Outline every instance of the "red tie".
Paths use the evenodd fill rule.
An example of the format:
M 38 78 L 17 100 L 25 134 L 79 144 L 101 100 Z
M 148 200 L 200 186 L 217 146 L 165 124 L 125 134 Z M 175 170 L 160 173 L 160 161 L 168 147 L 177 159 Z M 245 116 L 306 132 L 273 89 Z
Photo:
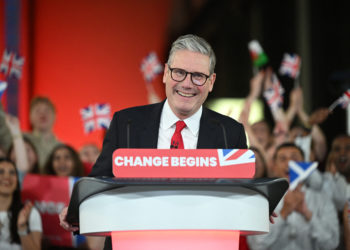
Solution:
M 186 125 L 184 121 L 179 120 L 179 121 L 176 122 L 176 128 L 174 133 L 171 139 L 171 144 L 170 148 L 173 149 L 184 149 L 184 146 L 182 137 L 181 132 L 184 127 L 186 127 Z

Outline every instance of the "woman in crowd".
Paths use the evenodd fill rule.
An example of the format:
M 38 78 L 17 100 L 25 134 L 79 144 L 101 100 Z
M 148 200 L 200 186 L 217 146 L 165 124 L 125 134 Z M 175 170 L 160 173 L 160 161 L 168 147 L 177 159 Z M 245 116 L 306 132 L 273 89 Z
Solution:
M 9 149 L 7 156 L 10 159 L 16 164 L 18 170 L 19 180 L 21 184 L 23 179 L 26 173 L 39 173 L 39 161 L 38 155 L 34 146 L 28 138 L 24 136 L 20 128 L 19 121 L 17 117 L 7 114 L 5 118 L 7 126 L 10 132 L 12 139 L 12 143 Z
M 49 156 L 48 160 L 45 166 L 44 171 L 45 174 L 60 176 L 73 176 L 80 177 L 84 176 L 84 170 L 83 165 L 76 150 L 70 146 L 65 144 L 60 144 L 54 148 L 52 152 Z
M 15 164 L 10 160 L 6 158 L 0 158 L 0 249 L 19 250 L 21 249 L 26 250 L 34 250 L 41 249 L 42 226 L 39 212 L 35 209 L 31 203 L 22 204 L 21 200 L 18 176 Z

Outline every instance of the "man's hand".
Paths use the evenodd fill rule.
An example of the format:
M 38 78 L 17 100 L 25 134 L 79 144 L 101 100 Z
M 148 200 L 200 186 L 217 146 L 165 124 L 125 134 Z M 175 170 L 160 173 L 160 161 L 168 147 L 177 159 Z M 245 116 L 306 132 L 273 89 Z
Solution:
M 69 231 L 74 232 L 79 230 L 79 227 L 70 225 L 66 220 L 67 215 L 68 207 L 65 207 L 61 212 L 59 215 L 60 225 L 62 227 L 66 230 Z

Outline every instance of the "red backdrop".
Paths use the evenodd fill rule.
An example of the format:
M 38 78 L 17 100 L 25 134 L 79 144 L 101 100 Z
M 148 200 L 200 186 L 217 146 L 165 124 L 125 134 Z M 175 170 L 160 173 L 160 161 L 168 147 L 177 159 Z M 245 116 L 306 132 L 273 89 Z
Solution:
M 110 103 L 113 111 L 131 106 L 147 104 L 147 91 L 140 69 L 141 60 L 151 51 L 155 51 L 163 64 L 167 56 L 164 52 L 165 37 L 170 1 L 156 0 L 141 1 L 137 0 L 123 1 L 105 0 L 101 1 L 87 0 L 64 1 L 58 0 L 36 0 L 34 5 L 32 45 L 33 64 L 32 81 L 32 95 L 46 95 L 55 103 L 57 110 L 57 118 L 54 130 L 59 139 L 78 148 L 86 142 L 96 142 L 100 147 L 103 134 L 100 130 L 85 135 L 79 112 L 83 107 L 96 102 L 105 102 Z M 164 98 L 164 91 L 161 74 L 152 83 L 159 97 Z

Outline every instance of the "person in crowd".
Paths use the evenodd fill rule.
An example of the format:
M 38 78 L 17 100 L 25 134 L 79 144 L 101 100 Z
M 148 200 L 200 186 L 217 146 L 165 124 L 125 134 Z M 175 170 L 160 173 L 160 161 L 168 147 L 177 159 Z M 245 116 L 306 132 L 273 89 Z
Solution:
M 250 147 L 250 151 L 251 150 L 254 152 L 256 161 L 255 164 L 255 174 L 253 178 L 255 179 L 260 178 L 266 178 L 267 176 L 267 166 L 266 161 L 263 154 L 262 153 L 259 149 L 254 147 Z
M 34 173 L 39 174 L 39 168 L 38 155 L 34 146 L 31 142 L 22 132 L 20 128 L 19 122 L 17 118 L 8 114 L 6 117 L 6 124 L 8 128 L 13 139 L 13 142 L 7 154 L 8 158 L 15 162 L 18 170 L 18 176 L 21 184 L 26 173 Z
M 80 177 L 84 176 L 84 170 L 83 165 L 76 150 L 70 146 L 65 144 L 60 144 L 53 149 L 48 159 L 44 169 L 44 173 L 46 174 L 66 177 L 71 176 Z
M 87 175 L 91 172 L 93 164 L 95 164 L 96 161 L 100 153 L 100 151 L 96 144 L 92 143 L 88 143 L 84 145 L 83 145 L 80 150 L 79 152 L 80 158 L 83 163 L 84 167 L 84 173 Z
M 250 81 L 250 91 L 248 95 L 245 100 L 242 111 L 240 115 L 239 120 L 244 126 L 245 130 L 247 133 L 250 145 L 251 146 L 258 149 L 263 156 L 266 162 L 268 168 L 270 167 L 275 148 L 281 143 L 286 142 L 286 136 L 288 129 L 283 109 L 281 107 L 270 109 L 273 114 L 275 121 L 275 127 L 272 132 L 272 130 L 270 126 L 266 120 L 261 120 L 254 123 L 250 124 L 248 120 L 250 114 L 251 104 L 260 97 L 261 93 L 265 89 L 271 88 L 272 84 L 272 69 L 268 68 L 270 69 L 264 70 L 260 70 Z
M 53 129 L 56 113 L 54 105 L 51 100 L 46 97 L 40 96 L 33 98 L 30 104 L 30 120 L 32 127 L 32 132 L 26 134 L 31 142 L 33 143 L 39 156 L 39 163 L 40 171 L 43 172 L 45 164 L 49 155 L 56 146 L 60 144 L 60 143 L 54 134 Z
M 19 182 L 16 166 L 12 161 L 6 158 L 0 158 L 0 249 L 29 250 L 37 250 L 41 249 L 42 227 L 40 214 L 34 206 L 29 202 L 23 205 L 21 201 Z
M 6 114 L 3 108 L 3 106 L 1 102 L 0 103 L 0 148 L 3 150 L 4 154 L 5 155 L 6 155 L 13 141 L 13 139 L 11 136 L 11 134 L 6 124 L 6 119 L 5 121 Z
M 128 147 L 133 148 L 170 148 L 174 149 L 179 148 L 189 149 L 202 148 L 247 148 L 245 134 L 243 126 L 233 119 L 210 110 L 202 106 L 208 95 L 213 89 L 216 76 L 214 70 L 216 61 L 214 52 L 211 47 L 204 39 L 194 35 L 186 35 L 180 37 L 174 42 L 170 51 L 168 61 L 165 65 L 163 79 L 167 99 L 160 103 L 126 109 L 115 113 L 108 131 L 104 140 L 102 151 L 94 166 L 90 176 L 113 176 L 112 169 L 112 154 L 115 149 Z M 68 224 L 66 220 L 67 208 L 65 208 L 60 215 L 60 225 L 66 229 L 73 231 L 79 229 Z M 106 239 L 105 249 L 111 249 L 111 238 Z
M 6 151 L 1 145 L 0 147 L 0 157 L 5 157 L 6 155 Z
M 339 227 L 337 213 L 332 202 L 320 192 L 309 188 L 301 182 L 296 189 L 288 191 L 275 210 L 279 215 L 270 227 L 270 231 L 267 235 L 249 236 L 248 240 L 249 245 L 252 250 L 258 249 L 262 250 L 267 249 L 273 250 L 288 249 L 294 250 L 303 249 L 322 249 L 327 250 L 337 248 L 339 241 Z M 293 143 L 285 143 L 277 147 L 273 159 L 272 171 L 271 176 L 282 178 L 289 178 L 288 173 L 288 164 L 291 160 L 300 162 L 304 161 L 303 151 Z
M 290 104 L 287 111 L 287 118 L 290 125 L 296 116 L 302 124 L 292 127 L 290 130 L 290 140 L 294 142 L 302 148 L 305 154 L 305 160 L 308 161 L 313 161 L 313 160 L 321 162 L 325 159 L 327 150 L 326 138 L 322 130 L 319 126 L 328 116 L 329 112 L 328 108 L 320 108 L 316 110 L 309 116 L 305 111 L 303 105 L 304 100 L 303 97 L 303 92 L 300 86 L 293 89 L 290 94 Z

